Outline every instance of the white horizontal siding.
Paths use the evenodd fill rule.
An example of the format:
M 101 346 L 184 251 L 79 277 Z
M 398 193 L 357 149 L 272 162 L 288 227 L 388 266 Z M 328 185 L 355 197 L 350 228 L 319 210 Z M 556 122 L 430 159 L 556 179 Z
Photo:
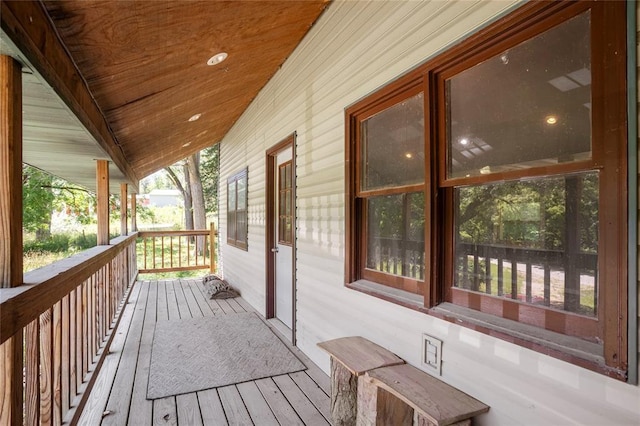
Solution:
M 514 6 L 515 2 L 497 1 L 411 1 L 385 2 L 334 1 L 291 56 L 256 98 L 221 144 L 221 201 L 222 261 L 225 278 L 240 289 L 244 297 L 263 313 L 265 302 L 265 151 L 293 132 L 297 131 L 297 335 L 299 347 L 328 372 L 328 356 L 315 346 L 320 341 L 348 335 L 362 335 L 387 347 L 414 365 L 420 366 L 421 336 L 424 331 L 443 339 L 443 379 L 491 406 L 490 412 L 480 418 L 479 424 L 640 424 L 640 389 L 492 337 L 344 288 L 344 237 L 345 233 L 344 190 L 344 109 L 351 104 L 481 27 Z M 245 252 L 225 245 L 225 227 L 226 177 L 249 166 L 249 251 Z

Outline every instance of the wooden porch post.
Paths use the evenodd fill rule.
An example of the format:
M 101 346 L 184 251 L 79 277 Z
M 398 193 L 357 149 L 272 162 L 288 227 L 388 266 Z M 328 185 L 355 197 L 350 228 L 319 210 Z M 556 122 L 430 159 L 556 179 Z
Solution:
M 97 220 L 98 224 L 97 235 L 97 245 L 108 245 L 110 241 L 109 236 L 109 177 L 108 160 L 97 160 L 96 178 L 97 206 Z
M 210 229 L 209 242 L 210 246 L 209 250 L 210 262 L 210 274 L 214 274 L 216 270 L 216 230 L 214 222 L 210 222 Z
M 132 233 L 137 231 L 137 226 L 136 209 L 137 205 L 136 198 L 136 194 L 132 192 L 131 197 L 130 205 L 131 217 L 131 229 Z
M 126 183 L 121 183 L 120 205 L 121 209 L 120 210 L 120 218 L 121 230 L 120 232 L 121 236 L 125 236 L 128 234 L 127 225 L 127 215 L 128 187 Z
M 1 288 L 22 286 L 23 274 L 22 251 L 23 247 L 22 230 L 22 94 L 21 65 L 10 56 L 0 55 L 0 281 Z M 22 381 L 23 359 L 22 344 L 23 334 L 21 330 L 0 346 L 0 425 L 23 425 L 23 390 Z

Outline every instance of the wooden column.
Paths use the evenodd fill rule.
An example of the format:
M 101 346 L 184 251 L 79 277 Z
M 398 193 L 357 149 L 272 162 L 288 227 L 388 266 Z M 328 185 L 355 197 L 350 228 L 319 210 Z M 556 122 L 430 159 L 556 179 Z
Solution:
M 128 193 L 128 187 L 126 183 L 121 183 L 120 205 L 121 209 L 120 210 L 120 216 L 121 230 L 120 232 L 121 236 L 125 236 L 128 234 L 127 225 L 127 212 L 128 196 L 127 191 Z
M 132 233 L 137 231 L 137 227 L 136 208 L 137 207 L 136 194 L 134 193 L 130 195 L 131 199 L 130 204 L 131 218 L 131 229 Z
M 97 209 L 97 222 L 98 226 L 97 231 L 97 245 L 109 245 L 109 177 L 108 160 L 97 160 L 96 175 Z
M 0 55 L 0 281 L 0 287 L 8 288 L 22 285 L 23 277 L 22 250 L 23 246 L 22 231 L 22 87 L 20 64 L 9 56 Z M 23 389 L 22 382 L 23 360 L 22 330 L 0 345 L 0 425 L 23 425 Z
M 23 244 L 22 235 L 22 104 L 21 65 L 9 56 L 0 55 L 0 281 L 0 287 L 13 287 L 21 285 L 23 276 L 22 251 Z

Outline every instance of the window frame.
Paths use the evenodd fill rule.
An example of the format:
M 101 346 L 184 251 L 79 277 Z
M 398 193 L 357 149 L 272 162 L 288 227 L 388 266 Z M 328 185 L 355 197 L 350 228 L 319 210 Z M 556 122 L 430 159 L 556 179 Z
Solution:
M 427 198 L 425 187 L 428 178 L 425 174 L 425 183 L 403 185 L 366 190 L 361 190 L 361 183 L 363 170 L 359 159 L 362 152 L 361 129 L 361 124 L 369 118 L 423 92 L 423 103 L 426 99 L 425 87 L 421 77 L 408 82 L 404 82 L 398 87 L 392 87 L 375 94 L 375 97 L 346 110 L 347 134 L 345 150 L 347 158 L 346 169 L 347 215 L 347 228 L 346 233 L 350 238 L 347 247 L 353 247 L 353 252 L 347 251 L 347 255 L 351 260 L 346 262 L 346 270 L 347 282 L 353 282 L 359 280 L 367 280 L 380 283 L 386 286 L 416 294 L 424 294 L 428 270 L 425 268 L 425 280 L 419 280 L 374 270 L 367 268 L 367 228 L 368 224 L 367 201 L 369 197 L 389 195 L 407 194 L 415 192 L 424 192 Z M 425 259 L 428 254 L 426 250 L 427 222 L 425 220 Z M 430 154 L 425 151 L 425 162 Z
M 628 214 L 627 171 L 627 141 L 626 8 L 624 2 L 579 2 L 532 2 L 524 5 L 356 103 L 345 110 L 345 160 L 346 224 L 345 285 L 350 287 L 513 342 L 622 380 L 626 379 L 627 363 L 628 294 L 627 223 Z M 591 9 L 592 125 L 592 159 L 557 166 L 507 171 L 480 176 L 447 178 L 445 83 L 446 79 L 574 17 Z M 453 191 L 456 186 L 509 181 L 534 176 L 561 176 L 580 171 L 600 171 L 598 265 L 600 289 L 596 319 L 551 309 L 539 308 L 512 300 L 499 301 L 479 295 L 461 297 L 454 293 L 466 291 L 452 288 L 454 273 L 454 206 Z M 392 294 L 355 285 L 364 280 L 385 283 L 362 275 L 362 227 L 358 224 L 363 214 L 358 183 L 361 175 L 358 162 L 359 122 L 371 112 L 384 110 L 417 86 L 423 92 L 425 103 L 425 280 L 422 305 L 408 304 Z M 550 331 L 554 342 L 550 344 L 512 334 L 499 327 L 489 327 L 471 319 L 478 310 L 520 325 L 519 318 L 533 314 L 548 317 L 542 324 L 542 329 Z M 586 336 L 593 332 L 602 343 L 602 353 L 592 357 L 570 354 L 555 344 L 568 335 Z M 458 307 L 449 314 L 443 308 L 450 304 L 457 304 L 470 313 L 462 316 Z
M 244 168 L 244 169 L 234 174 L 227 179 L 227 244 L 244 250 L 248 252 L 248 168 Z M 244 200 L 245 209 L 238 209 L 238 201 L 237 182 L 244 180 L 245 185 Z M 245 226 L 244 239 L 238 238 L 238 213 L 246 215 Z M 232 190 L 232 185 L 234 190 L 236 204 L 234 209 L 230 209 L 229 202 L 230 198 L 229 195 Z M 234 228 L 230 228 L 232 224 Z

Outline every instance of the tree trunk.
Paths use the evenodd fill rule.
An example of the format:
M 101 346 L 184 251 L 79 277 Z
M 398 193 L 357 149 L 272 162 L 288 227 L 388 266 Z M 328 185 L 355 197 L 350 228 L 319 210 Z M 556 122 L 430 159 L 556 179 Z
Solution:
M 193 205 L 193 210 L 194 224 L 195 228 L 200 230 L 207 229 L 203 190 L 199 167 L 200 163 L 200 156 L 198 152 L 187 158 L 187 162 L 189 171 L 189 179 Z M 204 242 L 205 241 L 204 237 L 198 237 L 197 242 L 198 251 L 201 252 L 205 245 Z
M 189 179 L 189 171 L 186 163 L 182 165 L 185 178 L 185 184 L 184 186 L 171 167 L 165 167 L 165 171 L 167 172 L 169 177 L 176 187 L 181 193 L 183 197 L 185 221 L 185 229 L 190 230 L 194 229 L 192 206 L 192 200 Z

